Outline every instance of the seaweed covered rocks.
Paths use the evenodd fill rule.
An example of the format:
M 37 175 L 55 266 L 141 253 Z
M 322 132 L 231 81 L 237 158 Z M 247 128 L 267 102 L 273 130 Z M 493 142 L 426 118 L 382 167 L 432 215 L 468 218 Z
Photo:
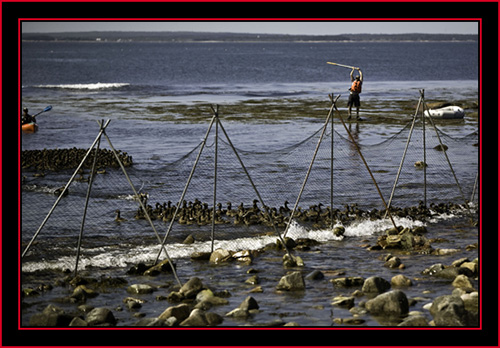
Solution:
M 398 227 L 389 229 L 377 239 L 377 247 L 383 249 L 400 249 L 420 253 L 431 253 L 433 250 L 429 240 L 422 234 L 426 232 L 425 227 L 418 227 L 414 229 Z

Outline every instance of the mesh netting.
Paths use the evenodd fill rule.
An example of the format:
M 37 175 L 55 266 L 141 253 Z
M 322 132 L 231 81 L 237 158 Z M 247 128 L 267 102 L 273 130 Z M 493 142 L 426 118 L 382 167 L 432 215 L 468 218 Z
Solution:
M 98 168 L 92 188 L 85 223 L 81 267 L 120 266 L 154 257 L 158 251 L 197 158 L 199 159 L 167 241 L 167 250 L 172 257 L 185 256 L 194 251 L 209 251 L 212 227 L 214 184 L 214 161 L 217 154 L 217 169 L 215 219 L 215 248 L 223 244 L 227 249 L 240 250 L 241 237 L 256 241 L 255 248 L 261 246 L 259 236 L 270 235 L 274 230 L 250 181 L 235 153 L 237 152 L 280 231 L 284 230 L 294 204 L 297 199 L 322 132 L 321 128 L 294 146 L 263 152 L 257 152 L 231 146 L 221 130 L 216 144 L 213 128 L 205 143 L 201 143 L 179 159 L 160 168 L 148 169 L 147 177 L 133 166 L 127 168 L 128 176 L 141 196 L 157 230 L 158 236 L 151 228 L 122 170 L 118 168 Z M 426 187 L 424 192 L 424 167 L 415 164 L 424 161 L 424 134 L 421 121 L 416 121 L 410 138 L 411 122 L 389 139 L 379 144 L 359 146 L 380 188 L 385 200 L 389 200 L 408 139 L 409 145 L 392 200 L 393 209 L 418 205 L 425 198 L 428 206 L 453 203 L 460 204 L 471 199 L 478 168 L 478 133 L 456 139 L 438 130 L 446 151 L 442 151 L 435 129 L 427 124 L 425 128 L 425 178 Z M 295 221 L 310 228 L 323 228 L 332 224 L 330 218 L 345 224 L 357 218 L 366 218 L 371 211 L 382 211 L 384 207 L 371 178 L 354 145 L 348 138 L 340 123 L 336 119 L 333 133 L 330 123 L 325 131 L 301 198 Z M 74 268 L 76 248 L 88 186 L 89 171 L 85 170 L 69 187 L 69 194 L 63 198 L 23 259 L 23 271 L 29 271 L 44 268 Z M 56 199 L 57 189 L 65 185 L 73 171 L 46 172 L 44 176 L 35 176 L 27 169 L 23 169 L 24 180 L 22 194 L 22 233 L 23 251 Z M 196 243 L 188 245 L 182 243 L 187 235 L 192 235 Z M 333 183 L 331 168 L 332 135 L 333 139 Z M 448 154 L 453 173 L 444 154 Z M 122 258 L 125 249 L 128 257 Z M 460 185 L 458 189 L 454 173 Z M 107 146 L 103 140 L 101 147 Z M 116 219 L 118 209 L 120 219 Z

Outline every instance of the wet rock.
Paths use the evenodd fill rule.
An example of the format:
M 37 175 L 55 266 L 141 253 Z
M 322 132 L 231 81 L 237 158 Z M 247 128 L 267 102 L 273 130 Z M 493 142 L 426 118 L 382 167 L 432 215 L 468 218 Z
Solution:
M 99 295 L 98 294 L 97 292 L 89 288 L 88 288 L 84 285 L 80 285 L 75 288 L 71 297 L 72 298 L 79 302 L 84 302 L 89 298 L 93 298 Z
M 305 250 L 313 246 L 316 246 L 321 244 L 322 243 L 314 239 L 308 238 L 298 238 L 295 240 L 297 244 L 296 249 L 300 247 L 304 248 L 302 249 Z
M 249 311 L 250 310 L 255 309 L 259 309 L 259 306 L 257 302 L 253 297 L 249 296 L 240 304 L 239 308 L 242 309 Z
M 184 298 L 184 297 L 181 293 L 176 291 L 172 291 L 167 297 L 166 299 L 170 302 L 175 303 L 181 302 Z
M 112 326 L 116 325 L 116 320 L 111 310 L 102 307 L 98 307 L 93 309 L 92 311 L 87 314 L 86 319 L 88 326 Z
M 330 279 L 330 281 L 334 286 L 345 287 L 363 286 L 365 279 L 361 277 L 338 277 L 340 278 L 336 278 Z
M 171 273 L 173 272 L 172 267 L 168 259 L 166 259 L 156 265 L 153 266 L 146 270 L 144 273 L 145 276 L 156 276 L 164 272 Z M 175 269 L 175 263 L 174 265 L 173 263 L 174 267 Z
M 402 264 L 400 259 L 398 257 L 394 256 L 392 256 L 384 263 L 384 267 L 393 268 L 398 268 Z
M 195 239 L 193 235 L 191 234 L 187 236 L 182 243 L 185 244 L 193 244 L 195 241 Z
M 467 314 L 464 304 L 463 300 L 459 297 L 450 295 L 445 295 L 437 298 L 433 301 L 430 308 L 430 312 L 434 319 L 435 326 L 464 326 L 468 325 Z
M 186 298 L 194 298 L 199 291 L 203 288 L 203 285 L 201 281 L 198 277 L 193 277 L 189 279 L 189 281 L 184 284 L 178 292 Z
M 195 252 L 191 254 L 190 257 L 192 260 L 201 261 L 206 261 L 210 260 L 211 252 Z
M 342 226 L 337 226 L 333 228 L 333 234 L 337 237 L 343 237 L 345 232 L 345 228 Z
M 368 278 L 364 281 L 362 289 L 362 292 L 367 293 L 376 294 L 380 294 L 384 292 L 385 292 L 391 288 L 391 284 L 389 282 L 382 278 L 377 276 L 373 276 L 373 277 Z
M 241 262 L 248 264 L 251 264 L 253 260 L 253 256 L 250 250 L 244 250 L 234 253 L 232 256 L 236 261 Z
M 406 296 L 403 291 L 397 290 L 393 290 L 379 295 L 372 299 L 367 301 L 365 305 L 366 309 L 373 315 L 394 316 L 400 317 L 408 314 L 409 310 L 409 305 L 408 300 Z
M 464 303 L 466 310 L 473 313 L 477 313 L 479 309 L 479 296 L 477 291 L 472 291 L 474 292 L 462 294 L 461 296 L 460 296 Z
M 256 285 L 260 283 L 260 280 L 258 276 L 256 275 L 254 275 L 252 276 L 246 280 L 245 281 L 246 284 Z
M 182 322 L 183 321 L 189 317 L 191 311 L 189 306 L 186 304 L 180 304 L 180 305 L 168 307 L 168 308 L 163 312 L 157 317 L 162 320 L 165 320 L 171 317 L 175 317 L 178 322 Z
M 460 252 L 460 250 L 458 249 L 449 248 L 445 248 L 441 249 L 439 248 L 435 250 L 434 253 L 436 255 L 442 256 L 454 254 Z
M 201 302 L 213 297 L 214 297 L 212 290 L 208 289 L 204 289 L 200 291 L 199 291 L 196 296 L 196 300 L 197 302 Z
M 335 306 L 345 307 L 349 309 L 353 307 L 354 307 L 354 303 L 355 299 L 354 297 L 338 296 L 333 298 L 331 304 Z
M 429 322 L 428 321 L 422 313 L 418 312 L 417 313 L 408 315 L 406 318 L 404 318 L 402 322 L 397 325 L 398 326 L 410 327 L 414 327 L 421 326 L 419 327 L 425 326 L 429 326 Z
M 83 319 L 79 317 L 74 317 L 72 321 L 70 322 L 69 326 L 72 327 L 83 327 L 88 326 L 87 322 Z
M 178 325 L 182 326 L 207 326 L 209 325 L 204 311 L 199 309 L 193 309 L 188 317 Z
M 33 315 L 30 319 L 29 324 L 31 326 L 41 326 L 60 327 L 64 327 L 68 326 L 73 319 L 73 317 L 65 313 L 64 310 L 51 304 L 44 309 L 42 313 L 38 313 Z
M 207 312 L 205 315 L 206 321 L 207 319 L 208 326 L 215 326 L 221 324 L 223 321 L 223 317 L 216 313 L 211 312 Z
M 377 240 L 377 245 L 383 249 L 397 249 L 408 250 L 414 252 L 425 253 L 429 253 L 433 251 L 429 240 L 425 237 L 417 233 L 416 231 L 422 231 L 422 228 L 412 230 L 408 228 L 402 228 L 400 225 L 398 229 L 395 228 L 387 229 L 385 235 L 380 236 Z
M 262 286 L 258 286 L 249 291 L 251 293 L 262 293 L 263 291 L 263 290 Z
M 352 317 L 350 318 L 335 318 L 334 317 L 333 322 L 340 325 L 360 325 L 366 322 L 365 321 L 365 320 L 361 318 Z
M 286 267 L 303 267 L 304 265 L 304 263 L 301 257 L 292 255 L 289 255 L 288 253 L 283 256 L 283 266 Z
M 225 305 L 229 303 L 229 301 L 223 298 L 214 295 L 212 291 L 209 289 L 204 289 L 206 290 L 202 290 L 196 295 L 196 299 L 197 303 L 195 307 L 200 309 L 207 310 L 214 306 Z
M 478 263 L 474 262 L 464 262 L 460 267 L 466 268 L 470 270 L 472 272 L 472 276 L 477 276 L 478 274 Z
M 145 284 L 133 284 L 127 288 L 127 292 L 131 293 L 132 294 L 149 294 L 153 292 L 154 290 L 154 288 L 149 285 Z
M 138 321 L 138 322 L 134 324 L 134 326 L 145 327 L 154 327 L 169 326 L 171 325 L 166 325 L 165 320 L 164 320 L 157 318 L 143 318 Z
M 297 245 L 297 243 L 292 238 L 288 237 L 284 237 L 283 239 L 285 243 L 286 248 L 288 249 L 292 249 L 296 247 Z M 283 246 L 283 244 L 280 239 L 277 239 L 276 242 L 276 246 L 278 250 L 285 250 L 285 248 Z
M 91 310 L 95 308 L 96 307 L 87 304 L 83 304 L 79 306 L 78 305 L 78 310 L 82 312 L 83 313 L 87 313 L 91 311 Z
M 279 282 L 277 286 L 277 290 L 296 291 L 300 291 L 305 290 L 305 283 L 301 272 L 297 271 L 296 271 L 282 277 Z
M 141 308 L 143 303 L 147 302 L 146 301 L 141 299 L 130 297 L 128 297 L 124 299 L 123 302 L 127 307 L 129 310 Z
M 305 278 L 307 280 L 319 280 L 324 279 L 324 275 L 321 271 L 317 270 L 314 270 L 314 271 L 308 274 Z
M 248 318 L 251 314 L 250 315 L 249 311 L 240 308 L 236 308 L 231 311 L 227 313 L 226 312 L 226 316 L 237 318 L 244 319 Z
M 455 279 L 453 280 L 452 285 L 453 286 L 456 288 L 460 288 L 465 290 L 469 289 L 473 289 L 473 286 L 469 279 L 466 275 L 460 274 L 461 275 L 457 275 Z
M 407 277 L 401 274 L 394 276 L 391 280 L 391 285 L 397 287 L 407 287 L 412 286 L 412 280 Z
M 465 257 L 460 259 L 459 259 L 452 262 L 451 266 L 456 267 L 460 267 L 463 263 L 471 261 L 467 258 Z
M 427 275 L 434 275 L 445 268 L 443 264 L 439 263 L 437 264 L 435 264 L 427 268 L 423 271 L 422 270 L 422 274 Z
M 440 144 L 434 147 L 434 149 L 438 151 L 444 151 L 448 150 L 448 146 L 444 144 Z
M 234 318 L 245 319 L 252 315 L 251 314 L 259 309 L 259 306 L 257 302 L 253 297 L 249 296 L 240 304 L 240 306 L 239 307 L 234 309 L 226 314 L 226 316 L 229 316 Z
M 215 249 L 211 254 L 209 260 L 212 263 L 217 264 L 231 260 L 232 258 L 230 251 L 223 249 Z
M 468 269 L 463 267 L 447 267 L 434 273 L 433 276 L 441 278 L 450 279 L 455 279 L 458 275 L 463 274 L 467 276 L 472 276 L 472 272 Z

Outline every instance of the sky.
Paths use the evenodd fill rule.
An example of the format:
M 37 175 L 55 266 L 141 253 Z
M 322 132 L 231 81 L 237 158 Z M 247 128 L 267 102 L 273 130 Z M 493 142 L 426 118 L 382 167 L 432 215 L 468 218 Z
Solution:
M 87 31 L 180 31 L 213 32 L 255 33 L 260 34 L 268 33 L 273 34 L 331 35 L 364 33 L 379 34 L 418 33 L 461 34 L 478 34 L 478 22 L 473 21 L 465 22 L 448 21 L 424 22 L 417 21 L 403 22 L 387 22 L 375 21 L 353 22 L 329 21 L 325 22 L 275 21 L 246 22 L 242 21 L 229 21 L 223 22 L 219 21 L 191 22 L 184 21 L 134 22 L 86 22 L 22 21 L 22 33 L 78 32 Z

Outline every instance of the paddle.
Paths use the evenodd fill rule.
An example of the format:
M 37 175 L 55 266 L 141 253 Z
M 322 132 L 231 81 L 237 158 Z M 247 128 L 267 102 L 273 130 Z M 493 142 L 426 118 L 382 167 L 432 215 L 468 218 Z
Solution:
M 36 114 L 32 116 L 33 118 L 43 113 L 51 110 L 52 108 L 52 106 L 48 105 L 50 106 L 48 106 L 43 110 Z

